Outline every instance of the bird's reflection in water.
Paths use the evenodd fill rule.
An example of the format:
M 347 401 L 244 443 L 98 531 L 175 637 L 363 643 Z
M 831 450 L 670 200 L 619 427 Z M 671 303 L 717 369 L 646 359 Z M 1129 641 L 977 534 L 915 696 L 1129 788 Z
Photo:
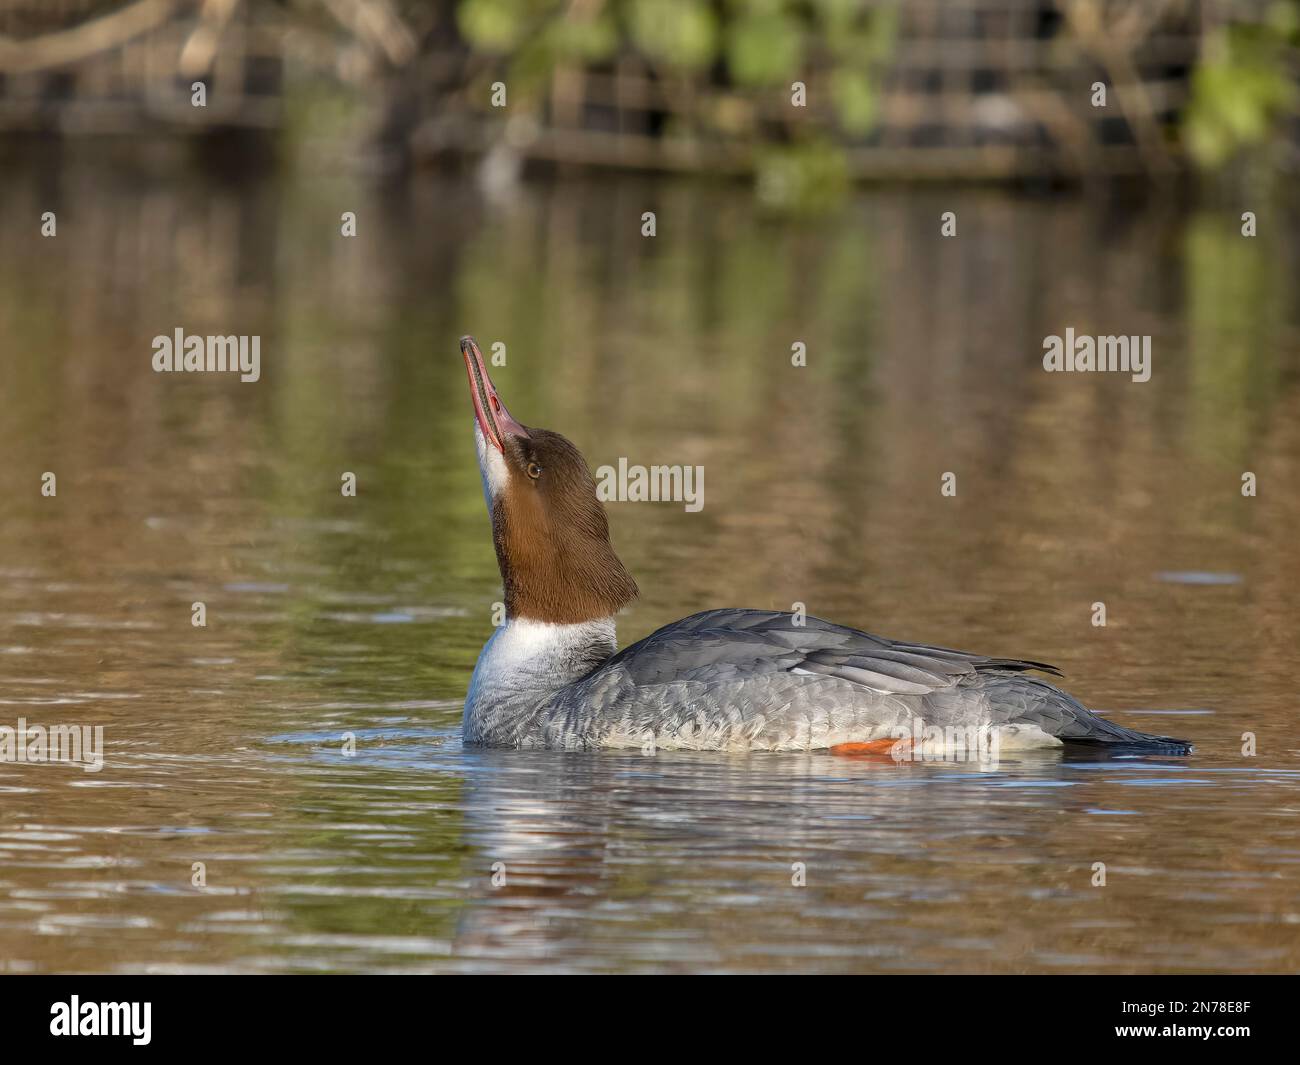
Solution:
M 964 881 L 1023 866 L 1060 866 L 1061 824 L 1086 822 L 1108 768 L 1177 768 L 1178 760 L 1116 758 L 1106 763 L 1088 750 L 1018 752 L 993 766 L 958 762 L 897 763 L 888 758 L 844 758 L 823 753 L 738 755 L 662 753 L 651 756 L 605 752 L 566 753 L 471 750 L 466 830 L 482 876 L 476 900 L 464 910 L 453 948 L 461 958 L 511 958 L 524 967 L 563 955 L 581 965 L 585 945 L 604 957 L 621 926 L 639 938 L 635 951 L 646 960 L 662 949 L 679 965 L 728 965 L 708 918 L 778 926 L 834 917 L 843 905 L 858 909 L 842 931 L 838 947 L 852 949 L 865 921 L 906 922 L 911 901 L 943 899 L 960 909 Z M 859 960 L 879 953 L 882 936 L 876 935 Z M 742 934 L 763 938 L 751 925 Z M 1087 867 L 1082 849 L 1074 864 Z M 1086 872 L 1074 878 L 1086 889 Z

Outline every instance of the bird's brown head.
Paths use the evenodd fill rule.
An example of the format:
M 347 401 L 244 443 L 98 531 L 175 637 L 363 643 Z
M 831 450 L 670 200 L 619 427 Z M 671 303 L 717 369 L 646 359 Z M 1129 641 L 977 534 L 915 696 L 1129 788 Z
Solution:
M 475 414 L 475 438 L 508 616 L 555 623 L 576 623 L 611 617 L 637 595 L 636 586 L 612 548 L 606 516 L 584 457 L 574 445 L 559 433 L 523 426 L 510 415 L 493 386 L 482 354 L 473 338 L 467 335 L 459 342 L 467 370 Z

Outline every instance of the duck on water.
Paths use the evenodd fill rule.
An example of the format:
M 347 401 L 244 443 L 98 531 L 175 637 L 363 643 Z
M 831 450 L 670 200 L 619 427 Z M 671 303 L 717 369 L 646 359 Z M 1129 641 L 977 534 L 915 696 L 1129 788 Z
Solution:
M 481 350 L 468 335 L 460 341 L 471 390 L 477 453 L 505 597 L 506 619 L 480 652 L 464 706 L 463 739 L 470 745 L 562 749 L 651 747 L 670 750 L 883 752 L 919 730 L 995 731 L 1000 749 L 1081 745 L 1135 753 L 1182 755 L 1192 750 L 1187 742 L 1130 730 L 1103 719 L 1031 670 L 1060 675 L 1054 667 L 1030 660 L 991 657 L 881 637 L 815 618 L 755 609 L 725 608 L 701 612 L 668 625 L 617 652 L 614 615 L 637 595 L 636 585 L 615 553 L 592 475 L 578 448 L 556 432 L 524 426 L 511 416 L 491 382 Z

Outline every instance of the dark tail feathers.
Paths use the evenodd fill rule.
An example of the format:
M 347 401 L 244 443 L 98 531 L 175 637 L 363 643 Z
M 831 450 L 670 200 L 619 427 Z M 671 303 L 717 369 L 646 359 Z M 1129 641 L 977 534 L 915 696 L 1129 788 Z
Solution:
M 1190 742 L 1174 738 L 1149 734 L 1119 726 L 1107 721 L 1108 728 L 1105 733 L 1078 739 L 1062 737 L 1069 744 L 1105 749 L 1108 753 L 1185 756 L 1190 755 L 1194 748 Z

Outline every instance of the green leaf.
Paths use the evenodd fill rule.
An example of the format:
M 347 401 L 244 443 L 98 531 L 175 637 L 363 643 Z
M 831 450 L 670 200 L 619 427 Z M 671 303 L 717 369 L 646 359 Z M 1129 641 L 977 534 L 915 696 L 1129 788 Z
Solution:
M 684 69 L 699 69 L 712 62 L 716 54 L 718 30 L 713 10 L 704 3 L 690 0 L 633 0 L 630 10 L 630 30 L 633 41 L 647 57 Z
M 523 22 L 523 4 L 509 0 L 463 0 L 457 10 L 457 23 L 462 34 L 474 47 L 490 52 L 507 52 L 517 45 L 522 36 Z
M 727 59 L 729 71 L 738 84 L 751 87 L 780 84 L 798 72 L 803 53 L 803 36 L 801 27 L 793 20 L 778 12 L 742 15 L 732 27 L 727 39 Z
M 554 22 L 550 29 L 550 40 L 556 54 L 565 58 L 597 63 L 607 60 L 617 52 L 619 41 L 618 31 L 612 20 L 605 12 L 589 19 L 561 18 Z
M 838 69 L 833 72 L 831 80 L 831 93 L 841 125 L 850 133 L 860 135 L 869 132 L 876 124 L 878 116 L 878 94 L 870 78 L 863 74 L 849 69 Z

